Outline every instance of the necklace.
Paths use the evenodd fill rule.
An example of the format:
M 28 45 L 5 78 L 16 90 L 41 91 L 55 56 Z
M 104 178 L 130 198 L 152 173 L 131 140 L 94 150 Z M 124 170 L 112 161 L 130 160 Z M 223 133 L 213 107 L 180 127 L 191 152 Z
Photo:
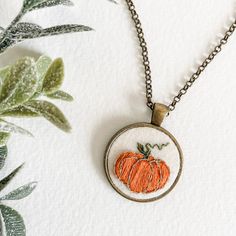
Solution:
M 183 167 L 183 154 L 180 146 L 174 136 L 165 129 L 161 127 L 163 120 L 174 110 L 181 99 L 206 68 L 213 60 L 218 53 L 220 53 L 223 47 L 228 41 L 229 37 L 233 34 L 236 28 L 236 19 L 231 25 L 219 42 L 217 46 L 213 49 L 209 55 L 192 75 L 183 87 L 173 99 L 169 105 L 165 105 L 160 103 L 154 103 L 152 100 L 152 81 L 150 63 L 148 53 L 147 45 L 140 20 L 134 4 L 132 0 L 125 0 L 134 22 L 141 49 L 145 76 L 147 105 L 152 111 L 152 116 L 151 123 L 138 123 L 130 125 L 122 129 L 113 136 L 106 149 L 104 162 L 105 166 L 105 171 L 108 179 L 113 188 L 120 194 L 127 199 L 139 202 L 148 202 L 161 199 L 173 190 L 180 178 Z

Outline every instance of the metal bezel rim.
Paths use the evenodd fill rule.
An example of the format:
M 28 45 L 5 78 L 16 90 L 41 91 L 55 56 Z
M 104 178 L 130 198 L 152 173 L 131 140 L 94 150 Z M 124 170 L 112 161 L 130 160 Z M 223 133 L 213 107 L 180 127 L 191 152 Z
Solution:
M 139 122 L 141 123 L 137 123 L 129 125 L 118 131 L 111 139 L 107 146 L 105 153 L 104 162 L 105 172 L 108 180 L 111 185 L 115 191 L 125 198 L 132 201 L 144 203 L 156 201 L 161 199 L 171 192 L 174 189 L 178 182 L 182 173 L 183 167 L 183 153 L 180 146 L 174 136 L 166 130 L 164 128 L 156 126 L 152 124 L 143 122 Z M 111 147 L 118 137 L 127 131 L 131 129 L 137 128 L 140 127 L 147 127 L 157 129 L 157 130 L 162 132 L 168 136 L 169 136 L 176 146 L 178 150 L 179 154 L 180 161 L 180 165 L 178 174 L 175 180 L 171 186 L 167 191 L 156 197 L 155 197 L 148 199 L 139 199 L 131 197 L 121 191 L 113 182 L 109 172 L 108 163 L 108 158 Z

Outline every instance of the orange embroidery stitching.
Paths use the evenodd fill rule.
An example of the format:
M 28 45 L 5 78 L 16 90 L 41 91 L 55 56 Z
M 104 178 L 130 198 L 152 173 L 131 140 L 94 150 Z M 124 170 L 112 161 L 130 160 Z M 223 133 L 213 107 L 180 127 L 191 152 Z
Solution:
M 148 144 L 144 145 L 138 143 L 137 147 L 140 153 L 129 152 L 125 152 L 120 155 L 117 160 L 115 164 L 115 172 L 118 179 L 124 183 L 132 192 L 139 193 L 149 193 L 154 192 L 164 187 L 168 180 L 170 175 L 170 170 L 167 164 L 163 160 L 159 159 L 155 159 L 151 154 L 151 149 L 157 147 L 160 151 L 170 143 L 159 145 L 155 144 L 155 145 Z

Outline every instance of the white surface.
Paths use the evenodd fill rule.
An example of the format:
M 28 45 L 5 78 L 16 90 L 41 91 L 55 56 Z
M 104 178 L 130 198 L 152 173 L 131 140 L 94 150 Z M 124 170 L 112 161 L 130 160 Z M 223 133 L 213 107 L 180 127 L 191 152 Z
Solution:
M 9 142 L 10 152 L 8 162 L 1 176 L 7 173 L 22 162 L 26 162 L 26 167 L 10 185 L 8 190 L 32 180 L 39 180 L 39 187 L 28 199 L 8 203 L 21 212 L 25 219 L 29 236 L 134 236 L 138 235 L 161 236 L 236 236 L 236 144 L 236 109 L 236 33 L 229 43 L 192 88 L 175 111 L 164 123 L 164 127 L 174 134 L 181 145 L 185 154 L 184 173 L 175 191 L 160 202 L 147 204 L 133 203 L 121 197 L 112 189 L 105 176 L 103 169 L 103 154 L 107 143 L 113 134 L 122 127 L 138 121 L 149 121 L 150 113 L 144 105 L 144 86 L 137 42 L 132 23 L 122 0 L 118 6 L 103 0 L 79 0 L 74 8 L 57 8 L 44 10 L 29 14 L 25 19 L 43 26 L 74 22 L 86 24 L 95 28 L 95 32 L 78 34 L 28 41 L 10 50 L 0 58 L 2 66 L 23 55 L 39 55 L 45 53 L 53 57 L 63 56 L 66 66 L 66 77 L 64 89 L 74 95 L 76 101 L 70 104 L 57 102 L 73 125 L 73 131 L 70 135 L 64 134 L 43 120 L 39 119 L 24 121 L 20 120 L 16 122 L 35 133 L 34 139 L 16 136 Z M 149 48 L 153 75 L 154 99 L 163 102 L 168 103 L 176 92 L 207 53 L 235 15 L 235 0 L 209 0 L 205 1 L 193 0 L 166 1 L 156 0 L 135 0 L 144 27 Z M 1 0 L 0 5 L 1 17 L 1 25 L 6 26 L 19 9 L 21 0 Z
M 174 184 L 180 172 L 181 165 L 180 152 L 174 142 L 169 136 L 162 132 L 154 128 L 146 127 L 137 127 L 125 131 L 117 136 L 112 144 L 111 144 L 107 154 L 108 165 L 109 175 L 111 178 L 114 185 L 124 194 L 134 199 L 143 200 L 147 200 L 159 197 L 163 194 L 167 192 Z M 141 153 L 137 149 L 137 142 L 144 145 L 148 143 L 153 144 L 151 145 L 158 144 L 160 145 L 168 143 L 170 144 L 166 147 L 164 147 L 161 151 L 156 148 L 152 149 L 151 155 L 156 159 L 160 159 L 165 161 L 170 170 L 170 176 L 167 182 L 163 188 L 151 193 L 145 194 L 138 193 L 138 194 L 131 191 L 129 189 L 125 184 L 118 179 L 115 173 L 114 168 L 116 162 L 120 155 L 125 152 L 132 152 Z

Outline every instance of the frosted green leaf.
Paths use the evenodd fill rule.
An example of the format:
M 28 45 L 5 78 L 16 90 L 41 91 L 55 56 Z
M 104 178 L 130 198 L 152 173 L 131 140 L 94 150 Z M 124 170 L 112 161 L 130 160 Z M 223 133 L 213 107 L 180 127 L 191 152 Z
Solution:
M 47 2 L 47 0 L 24 0 L 23 5 L 23 12 L 29 11 L 30 10 L 34 7 L 44 2 Z
M 0 170 L 4 167 L 6 158 L 7 158 L 8 152 L 7 146 L 1 146 L 0 149 Z
M 0 132 L 0 147 L 6 145 L 10 137 L 10 133 Z
M 52 63 L 52 59 L 49 57 L 44 55 L 40 57 L 36 63 L 36 65 L 38 73 L 39 79 L 38 86 L 36 90 L 36 92 L 32 98 L 36 98 L 40 95 L 42 91 L 43 81 L 47 72 L 49 68 Z
M 17 41 L 18 40 L 23 40 L 37 38 L 49 36 L 53 36 L 63 34 L 79 32 L 89 31 L 93 30 L 93 29 L 87 26 L 82 25 L 68 24 L 66 25 L 61 25 L 48 28 L 44 29 L 40 32 L 35 32 L 28 35 L 19 35 L 19 37 L 16 36 L 14 39 Z
M 89 31 L 93 30 L 93 29 L 87 26 L 81 25 L 76 25 L 70 24 L 68 25 L 62 25 L 56 26 L 49 28 L 44 29 L 40 36 L 41 37 L 51 35 L 51 36 L 54 35 L 64 34 L 74 32 L 78 32 Z
M 19 213 L 13 209 L 9 207 L 4 205 L 0 205 L 0 209 L 4 223 L 5 226 L 6 236 L 25 236 L 26 234 L 26 230 L 25 225 L 23 219 Z
M 9 38 L 6 37 L 0 41 L 0 53 L 1 53 L 5 52 L 8 48 L 13 46 L 15 44 L 21 41 L 18 41 L 12 38 L 13 37 Z
M 17 189 L 4 196 L 0 198 L 1 201 L 6 200 L 20 200 L 27 197 L 28 196 L 32 193 L 37 186 L 37 182 L 32 182 Z
M 60 129 L 66 132 L 69 132 L 71 128 L 69 123 L 62 112 L 54 105 L 52 103 L 45 101 L 35 100 L 33 101 L 28 101 L 28 102 L 24 104 L 24 106 L 32 111 L 37 113 L 45 118 Z
M 37 88 L 38 80 L 38 76 L 36 66 L 36 64 L 33 58 L 25 57 L 26 58 L 19 59 L 16 64 L 12 66 L 9 73 L 4 81 L 2 86 L 2 90 L 0 96 L 0 110 L 3 111 L 17 106 L 27 101 L 35 92 Z
M 10 69 L 10 68 L 8 65 L 7 67 L 1 68 L 0 71 L 0 92 L 1 94 L 2 86 L 5 80 L 9 73 Z
M 73 2 L 70 0 L 23 0 L 23 5 L 20 11 L 8 27 L 4 28 L 0 26 L 0 53 L 4 52 L 10 47 L 23 41 L 27 39 L 31 39 L 48 36 L 57 35 L 68 33 L 73 33 L 87 31 L 93 30 L 91 28 L 86 26 L 73 24 L 67 25 L 61 25 L 49 28 L 43 29 L 38 25 L 26 22 L 20 22 L 25 14 L 33 10 L 50 7 L 61 5 L 68 6 L 72 6 Z
M 0 119 L 0 132 L 13 133 L 24 135 L 30 136 L 32 137 L 33 135 L 28 131 L 12 123 L 6 121 L 2 119 Z
M 25 35 L 28 35 L 36 33 L 40 33 L 43 29 L 42 27 L 36 24 L 32 23 L 25 22 L 21 22 L 19 23 L 11 29 L 10 34 L 13 36 L 19 36 L 21 37 Z
M 25 38 L 32 38 L 36 35 L 40 35 L 43 31 L 43 28 L 40 26 L 36 24 L 24 22 L 20 23 L 18 23 L 14 28 L 13 26 L 9 33 L 10 37 L 17 42 L 21 42 L 24 41 Z
M 59 35 L 63 34 L 80 32 L 89 31 L 93 30 L 93 29 L 87 26 L 81 25 L 71 24 L 69 24 L 65 25 L 61 25 L 48 28 L 39 30 L 35 30 L 29 31 L 27 34 L 26 32 L 14 31 L 12 28 L 11 30 L 13 30 L 12 34 L 9 29 L 9 33 L 10 37 L 4 37 L 4 38 L 0 43 L 0 53 L 4 52 L 6 49 L 16 44 L 25 40 L 49 36 Z
M 42 56 L 37 60 L 36 65 L 39 77 L 39 80 L 42 80 L 45 76 L 49 68 L 52 63 L 52 59 L 49 57 L 45 55 Z
M 1 68 L 0 71 L 0 78 L 1 82 L 3 82 L 9 73 L 10 69 L 10 68 L 8 65 L 7 67 Z
M 3 236 L 3 220 L 1 212 L 0 213 L 0 235 Z
M 0 191 L 2 191 L 11 181 L 21 169 L 23 166 L 22 164 L 21 166 L 20 166 L 17 168 L 10 174 L 6 177 L 0 181 Z
M 73 101 L 73 97 L 67 93 L 63 91 L 59 91 L 61 90 L 55 92 L 55 93 L 47 95 L 47 97 L 54 99 L 59 99 L 65 101 L 69 101 L 67 102 Z
M 73 2 L 69 0 L 50 0 L 46 1 L 37 5 L 30 9 L 33 10 L 49 7 L 52 7 L 58 5 L 73 6 Z
M 63 82 L 64 78 L 64 66 L 63 61 L 61 58 L 57 58 L 59 59 L 54 60 L 47 72 L 43 81 L 43 86 L 42 90 L 44 94 L 51 94 L 57 91 L 61 86 Z
M 6 110 L 5 112 L 0 115 L 3 116 L 7 117 L 7 116 L 11 117 L 24 118 L 39 117 L 40 116 L 39 114 L 32 111 L 23 106 L 20 106 L 10 110 Z

